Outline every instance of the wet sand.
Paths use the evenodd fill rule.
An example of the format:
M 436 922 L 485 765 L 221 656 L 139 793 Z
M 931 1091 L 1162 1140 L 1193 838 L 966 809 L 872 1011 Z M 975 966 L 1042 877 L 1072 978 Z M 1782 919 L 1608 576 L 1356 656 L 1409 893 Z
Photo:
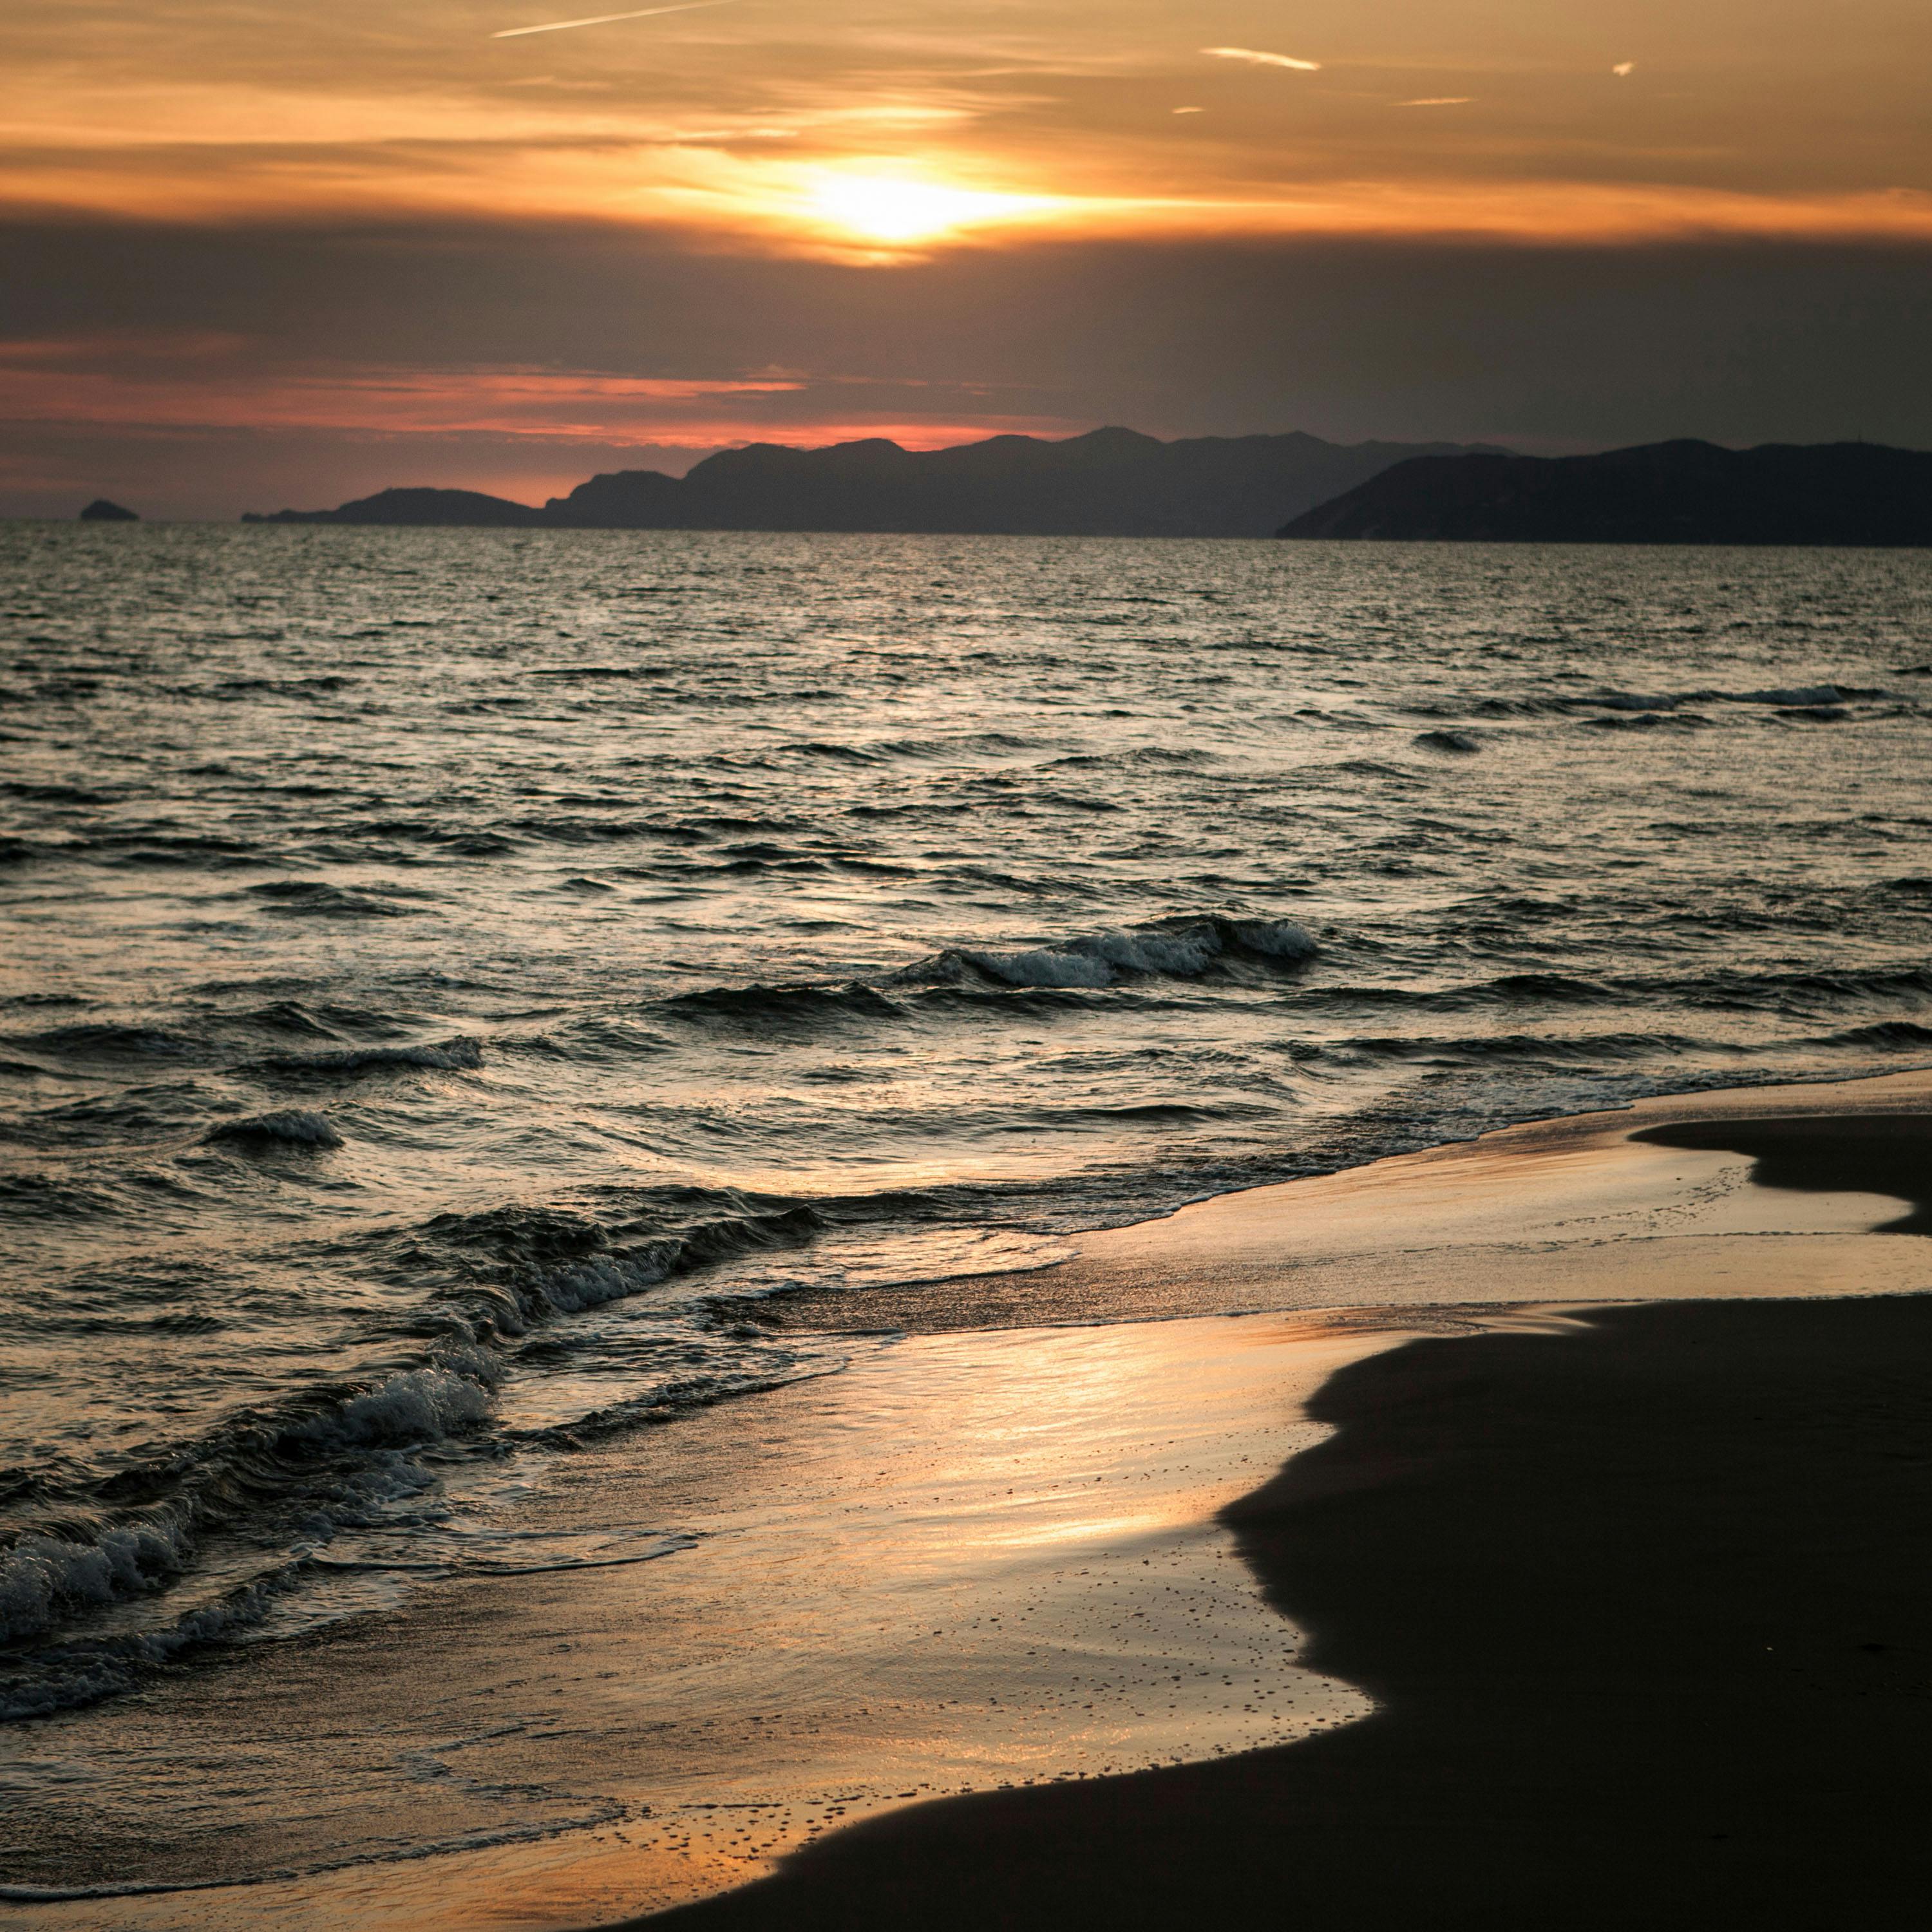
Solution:
M 455 1928 L 536 1932 L 700 1898 L 760 1875 L 777 1856 L 854 1820 L 932 1795 L 1106 1774 L 1252 1749 L 1360 1718 L 1368 1699 L 1302 1664 L 1300 1632 L 1264 1601 L 1220 1511 L 1324 1431 L 1302 1408 L 1334 1370 L 1390 1338 L 1264 1317 L 911 1338 L 862 1351 L 848 1370 L 562 1459 L 488 1540 L 506 1568 L 431 1583 L 388 1606 L 227 1658 L 140 1694 L 0 1736 L 0 1790 L 8 1791 L 0 1922 L 69 1932 L 424 1932 Z M 35 1903 L 26 1892 L 136 1887 Z
M 670 1932 L 815 1928 L 1281 1925 L 1312 1928 L 1769 1928 L 1858 1932 L 1924 1924 L 1932 1856 L 1932 1300 L 1618 1308 L 1577 1329 L 1421 1341 L 1343 1370 L 1315 1404 L 1340 1432 L 1226 1515 L 1274 1605 L 1312 1634 L 1304 1660 L 1371 1690 L 1381 1708 L 1367 1720 L 1287 1749 L 1070 1789 L 992 1796 L 914 1809 L 820 1844 L 770 1882 L 657 1921 Z
M 1599 1308 L 1504 1331 L 1418 1340 L 1341 1369 L 1311 1406 L 1337 1432 L 1222 1514 L 1271 1604 L 1309 1634 L 1303 1661 L 1370 1691 L 1378 1707 L 1367 1720 L 1282 1749 L 1048 1791 L 997 1793 L 911 1808 L 821 1841 L 758 1885 L 650 1922 L 688 1932 L 764 1932 L 764 1928 L 1166 1927 L 1264 1923 L 1352 1932 L 1419 1928 L 1762 1928 L 1855 1932 L 1924 1924 L 1932 1871 L 1932 1298 L 1688 1301 Z M 1867 1226 L 1916 1234 L 1932 1204 L 1932 1123 L 1923 1113 L 1850 1114 L 1839 1103 L 1640 1123 L 1639 1146 L 1746 1158 L 1764 1195 L 1888 1199 Z M 1882 1237 L 1842 1253 L 1848 1292 L 1883 1261 Z M 1589 1140 L 1574 1124 L 1542 1135 L 1544 1154 Z

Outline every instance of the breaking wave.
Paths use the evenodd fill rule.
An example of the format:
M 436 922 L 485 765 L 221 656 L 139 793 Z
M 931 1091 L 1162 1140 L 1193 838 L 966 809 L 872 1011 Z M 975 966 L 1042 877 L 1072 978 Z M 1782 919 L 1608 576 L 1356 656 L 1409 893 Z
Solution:
M 343 1145 L 343 1136 L 322 1114 L 308 1109 L 286 1109 L 220 1124 L 210 1128 L 203 1138 L 209 1142 L 276 1143 L 298 1147 L 333 1148 Z
M 1278 970 L 1304 965 L 1317 956 L 1320 946 L 1304 927 L 1293 921 L 1210 915 L 1177 917 L 1136 927 L 1110 929 L 1040 946 L 1009 951 L 964 948 L 949 950 L 926 968 L 912 968 L 904 976 L 910 980 L 924 974 L 956 979 L 963 971 L 1018 988 L 1102 989 L 1135 978 L 1160 977 L 1192 979 L 1249 962 Z
M 620 1192 L 598 1214 L 518 1204 L 470 1215 L 442 1215 L 386 1240 L 386 1268 L 412 1268 L 435 1280 L 416 1320 L 440 1336 L 418 1360 L 236 1413 L 197 1438 L 179 1442 L 73 1497 L 62 1516 L 16 1531 L 0 1548 L 0 1640 L 16 1653 L 0 1672 L 0 1717 L 38 1714 L 124 1690 L 145 1668 L 256 1622 L 334 1538 L 430 1489 L 448 1460 L 563 1444 L 686 1412 L 812 1372 L 808 1358 L 780 1343 L 750 1347 L 704 1297 L 664 1309 L 624 1395 L 530 1428 L 505 1427 L 497 1402 L 522 1346 L 559 1323 L 724 1260 L 806 1240 L 826 1224 L 807 1204 L 720 1190 L 674 1188 Z M 220 1602 L 170 1618 L 166 1600 L 211 1546 L 238 1540 L 260 1553 L 253 1575 Z M 107 1610 L 152 1598 L 160 1615 L 133 1632 L 91 1630 Z

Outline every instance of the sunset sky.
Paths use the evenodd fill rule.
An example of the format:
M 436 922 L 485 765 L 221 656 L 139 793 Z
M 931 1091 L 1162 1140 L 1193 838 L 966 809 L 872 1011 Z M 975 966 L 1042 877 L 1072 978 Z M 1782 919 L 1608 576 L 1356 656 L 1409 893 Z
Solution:
M 0 512 L 62 514 L 101 490 L 162 514 L 317 505 L 394 483 L 446 482 L 538 499 L 602 467 L 683 466 L 724 444 L 884 434 L 926 446 L 1014 428 L 1059 435 L 1115 421 L 1165 435 L 1303 428 L 1334 436 L 1483 437 L 1534 448 L 1577 448 L 1684 433 L 1733 442 L 1854 436 L 1932 443 L 1932 10 L 1921 0 L 1534 4 L 1055 0 L 722 0 L 574 26 L 569 0 L 333 0 L 327 9 L 232 0 L 13 0 L 0 22 Z

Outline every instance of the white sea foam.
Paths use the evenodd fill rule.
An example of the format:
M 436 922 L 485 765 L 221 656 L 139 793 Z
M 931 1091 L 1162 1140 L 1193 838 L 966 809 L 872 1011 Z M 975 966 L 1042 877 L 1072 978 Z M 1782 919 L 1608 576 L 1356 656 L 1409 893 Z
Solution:
M 293 1567 L 284 1564 L 218 1601 L 201 1604 L 162 1628 L 63 1645 L 50 1654 L 46 1666 L 0 1684 L 0 1722 L 18 1721 L 84 1706 L 124 1691 L 136 1681 L 142 1667 L 166 1664 L 194 1646 L 232 1639 L 260 1623 L 289 1583 Z
M 1113 984 L 1115 976 L 1104 959 L 1042 947 L 1010 953 L 969 950 L 962 950 L 960 956 L 988 975 L 1015 986 L 1045 988 L 1101 988 Z
M 1314 937 L 1300 923 L 1288 920 L 1253 920 L 1232 918 L 1224 922 L 1242 945 L 1253 951 L 1274 958 L 1297 962 L 1313 958 L 1321 950 Z
M 172 1515 L 159 1513 L 104 1526 L 84 1538 L 51 1532 L 30 1532 L 0 1556 L 0 1642 L 39 1636 L 121 1600 L 162 1590 L 189 1567 L 204 1514 L 190 1504 Z M 346 1450 L 381 1450 L 445 1440 L 487 1420 L 503 1365 L 485 1350 L 458 1345 L 445 1347 L 431 1364 L 394 1373 L 375 1387 L 353 1393 L 282 1432 L 283 1444 L 304 1444 L 330 1455 Z M 338 1472 L 305 1521 L 307 1535 L 325 1541 L 334 1534 L 345 1508 L 353 1513 L 422 1489 L 433 1479 L 408 1457 L 386 1454 L 352 1476 Z M 207 1640 L 236 1614 L 232 1607 L 197 1613 L 174 1627 L 170 1644 Z
M 121 1597 L 153 1588 L 181 1570 L 187 1562 L 190 1539 L 179 1526 L 159 1520 L 112 1526 L 85 1543 L 48 1534 L 30 1534 L 0 1556 L 0 1640 L 14 1641 L 39 1634 L 75 1612 L 107 1605 Z
M 1212 916 L 1174 920 L 1142 927 L 1108 929 L 1049 946 L 1009 952 L 964 948 L 953 956 L 987 975 L 1018 987 L 1105 988 L 1132 976 L 1198 976 L 1233 952 L 1243 951 L 1286 963 L 1312 958 L 1319 950 L 1312 936 L 1294 921 Z
M 397 1372 L 375 1388 L 350 1397 L 338 1406 L 301 1424 L 292 1433 L 302 1439 L 349 1447 L 436 1440 L 482 1422 L 489 1413 L 492 1389 L 482 1376 L 480 1360 L 470 1374 L 444 1364 Z
M 205 1138 L 209 1141 L 263 1141 L 320 1148 L 334 1148 L 343 1145 L 343 1137 L 322 1113 L 308 1109 L 290 1108 L 219 1124 L 209 1130 Z
M 544 1282 L 544 1293 L 560 1312 L 576 1312 L 633 1294 L 663 1281 L 670 1272 L 678 1251 L 674 1244 L 652 1244 L 644 1253 L 616 1257 L 596 1257 L 555 1271 Z
M 1163 974 L 1190 977 L 1204 970 L 1224 950 L 1219 932 L 1209 925 L 1172 933 L 1118 932 L 1103 933 L 1087 943 L 1094 954 L 1117 968 L 1132 972 Z

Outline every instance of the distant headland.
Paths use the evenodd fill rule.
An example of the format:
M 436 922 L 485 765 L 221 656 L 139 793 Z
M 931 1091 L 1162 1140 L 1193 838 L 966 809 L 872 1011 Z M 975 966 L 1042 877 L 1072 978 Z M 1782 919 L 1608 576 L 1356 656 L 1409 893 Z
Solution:
M 686 530 L 1028 535 L 1932 547 L 1932 454 L 1861 442 L 1733 449 L 1689 439 L 1563 458 L 1524 457 L 1490 446 L 1383 442 L 1340 445 L 1303 433 L 1162 441 L 1125 428 L 1108 428 L 1058 441 L 1015 435 L 922 452 L 879 438 L 811 448 L 759 443 L 710 456 L 682 478 L 650 470 L 601 473 L 539 508 L 468 490 L 395 488 L 328 509 L 245 515 L 247 523 L 526 529 Z M 132 520 L 133 513 L 102 500 L 82 513 L 88 520 Z
M 79 514 L 79 520 L 94 522 L 137 522 L 140 520 L 137 512 L 109 500 L 100 497 L 88 503 Z
M 1409 458 L 1466 456 L 1487 446 L 1374 442 L 1344 446 L 1301 433 L 1163 441 L 1126 428 L 1105 428 L 1060 441 L 1013 435 L 922 452 L 878 438 L 811 449 L 760 443 L 710 456 L 682 478 L 647 470 L 601 474 L 539 508 L 476 492 L 429 488 L 394 488 L 328 510 L 244 517 L 244 522 L 521 528 L 643 529 L 1140 536 L 1271 536 L 1283 522 Z
M 1859 442 L 1810 446 L 1770 445 L 1737 452 L 1696 440 L 1680 440 L 1580 456 L 1547 459 L 1490 452 L 1424 456 L 1398 464 L 1336 498 L 1292 518 L 1278 533 L 1286 538 L 1922 547 L 1932 545 L 1932 454 Z

